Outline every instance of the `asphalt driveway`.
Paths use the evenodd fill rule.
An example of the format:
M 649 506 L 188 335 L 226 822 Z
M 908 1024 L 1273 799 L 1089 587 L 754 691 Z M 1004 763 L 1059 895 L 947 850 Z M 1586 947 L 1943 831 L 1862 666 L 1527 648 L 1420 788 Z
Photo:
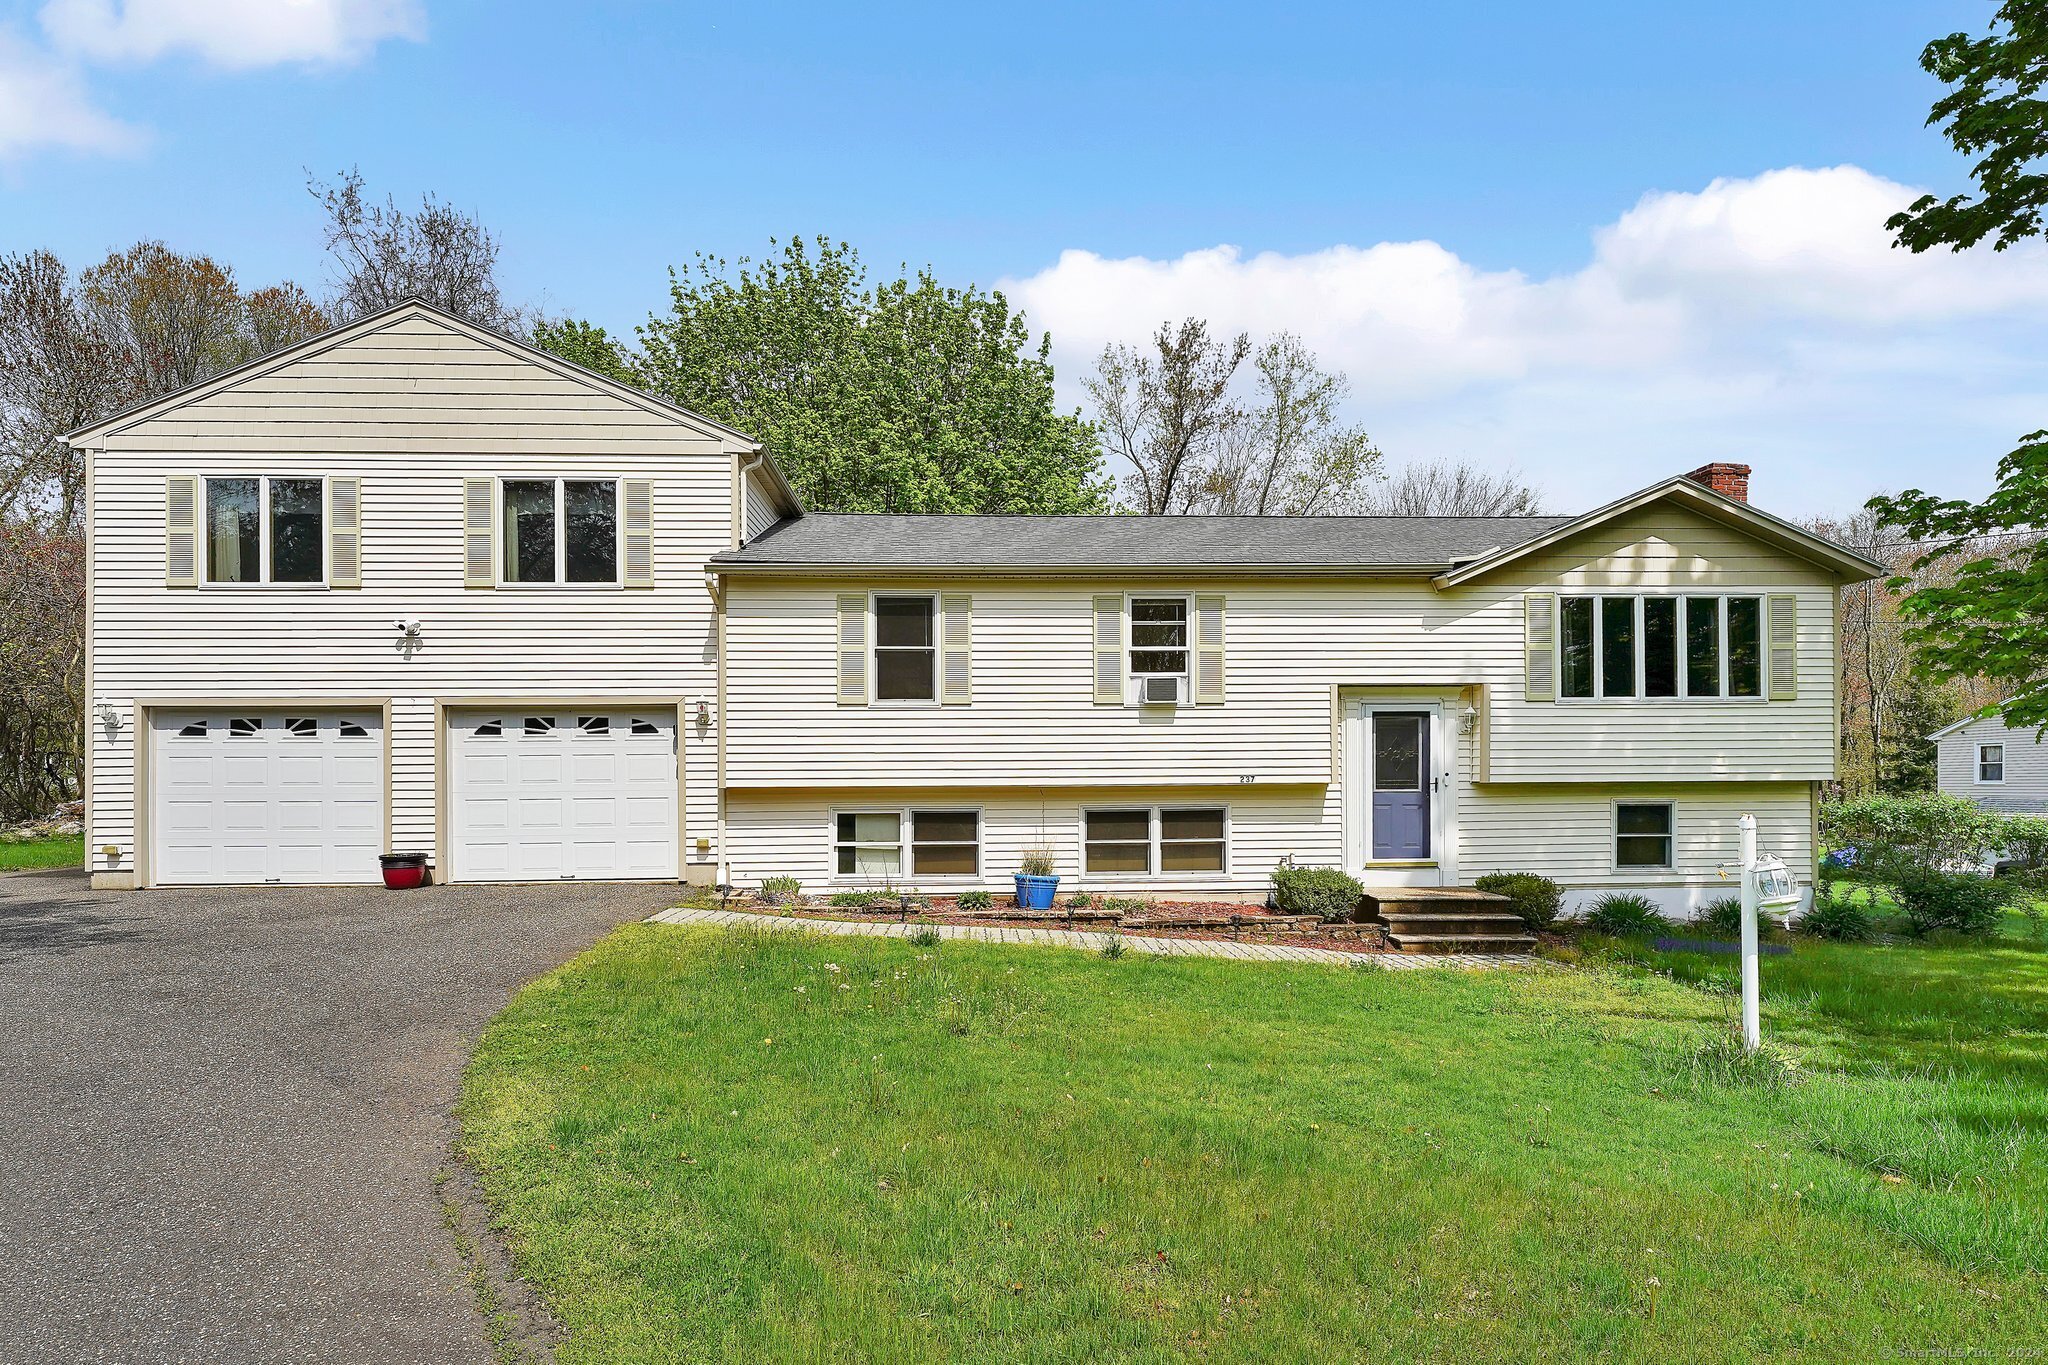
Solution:
M 515 986 L 585 947 L 615 925 L 676 902 L 675 886 L 444 887 L 412 892 L 283 888 L 95 894 L 75 872 L 0 874 L 0 1362 L 488 1361 L 492 1355 L 441 1217 L 433 1182 L 452 1132 L 450 1111 L 469 1046 Z

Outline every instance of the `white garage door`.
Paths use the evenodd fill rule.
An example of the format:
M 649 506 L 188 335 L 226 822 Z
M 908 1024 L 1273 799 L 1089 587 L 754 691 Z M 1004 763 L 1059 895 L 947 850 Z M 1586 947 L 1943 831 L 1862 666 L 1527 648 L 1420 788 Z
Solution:
M 673 879 L 678 872 L 676 733 L 673 710 L 536 710 L 452 713 L 450 723 L 454 876 L 464 881 L 536 881 L 560 879 Z
M 296 711 L 220 710 L 152 713 L 153 878 L 164 884 L 359 883 L 379 881 L 378 855 L 384 851 L 384 752 L 380 713 L 308 709 Z

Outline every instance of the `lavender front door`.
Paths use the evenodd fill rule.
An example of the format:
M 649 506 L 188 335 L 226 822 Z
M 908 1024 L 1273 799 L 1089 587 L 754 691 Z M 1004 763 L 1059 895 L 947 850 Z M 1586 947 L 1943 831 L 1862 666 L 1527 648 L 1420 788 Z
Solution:
M 1417 712 L 1374 711 L 1369 714 L 1371 733 L 1369 756 L 1371 787 L 1371 858 L 1375 860 L 1422 860 L 1430 857 L 1431 794 L 1428 713 Z

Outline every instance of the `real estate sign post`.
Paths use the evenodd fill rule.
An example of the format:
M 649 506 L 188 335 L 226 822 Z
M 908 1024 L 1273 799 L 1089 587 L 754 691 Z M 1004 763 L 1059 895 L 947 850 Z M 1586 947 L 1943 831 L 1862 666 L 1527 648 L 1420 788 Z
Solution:
M 1746 1052 L 1760 1048 L 1760 980 L 1758 934 L 1759 898 L 1756 875 L 1757 853 L 1757 823 L 1754 814 L 1745 813 L 1740 818 L 1741 918 L 1741 982 L 1743 1042 Z

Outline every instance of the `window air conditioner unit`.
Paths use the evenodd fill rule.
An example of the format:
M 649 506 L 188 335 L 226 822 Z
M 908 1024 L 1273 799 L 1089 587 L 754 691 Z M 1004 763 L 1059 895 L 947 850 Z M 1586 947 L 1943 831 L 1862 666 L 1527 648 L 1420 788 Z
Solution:
M 1182 700 L 1182 688 L 1184 681 L 1183 677 L 1168 675 L 1144 676 L 1140 681 L 1140 701 L 1146 705 L 1178 705 Z

